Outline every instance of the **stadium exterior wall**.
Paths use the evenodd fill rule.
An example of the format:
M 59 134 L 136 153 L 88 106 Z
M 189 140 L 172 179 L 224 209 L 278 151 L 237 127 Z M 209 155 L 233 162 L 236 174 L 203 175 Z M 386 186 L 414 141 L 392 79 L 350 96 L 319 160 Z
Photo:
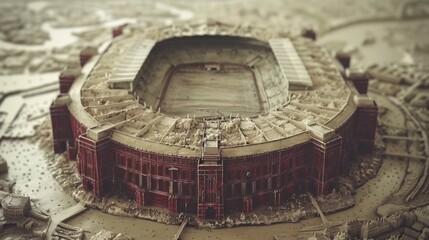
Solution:
M 140 150 L 114 141 L 108 136 L 98 140 L 93 140 L 86 134 L 87 130 L 63 105 L 57 108 L 51 106 L 51 115 L 53 120 L 54 138 L 68 143 L 68 149 L 77 146 L 78 171 L 82 178 L 83 189 L 91 193 L 96 197 L 102 197 L 115 192 L 123 193 L 141 205 L 146 206 L 151 205 L 166 208 L 173 212 L 180 212 L 197 213 L 199 197 L 205 194 L 205 190 L 198 187 L 198 172 L 199 158 L 160 154 L 153 148 L 153 152 Z M 341 127 L 337 129 L 333 138 L 327 141 L 322 141 L 310 136 L 307 140 L 295 145 L 272 151 L 248 155 L 228 157 L 221 157 L 223 174 L 219 196 L 221 198 L 222 212 L 221 217 L 216 214 L 215 218 L 219 220 L 225 214 L 233 212 L 251 212 L 254 208 L 262 206 L 279 206 L 291 195 L 308 191 L 318 195 L 329 194 L 338 184 L 338 177 L 342 168 L 346 165 L 349 158 L 355 151 L 356 141 L 353 136 L 359 123 L 355 123 L 355 114 L 363 111 L 356 111 Z M 217 204 L 206 204 L 208 208 Z M 57 129 L 59 120 L 62 127 Z M 311 135 L 306 132 L 300 135 Z M 204 219 L 203 214 L 198 214 Z
M 121 136 L 126 133 L 116 132 L 113 126 L 108 134 L 94 135 L 89 133 L 93 126 L 85 126 L 83 116 L 72 110 L 67 91 L 74 87 L 75 77 L 66 78 L 64 74 L 61 80 L 63 84 L 62 94 L 55 100 L 50 109 L 53 134 L 54 152 L 59 153 L 66 151 L 70 160 L 77 160 L 77 167 L 82 180 L 82 188 L 98 198 L 115 193 L 123 194 L 143 206 L 156 206 L 166 208 L 175 213 L 182 212 L 195 214 L 200 218 L 221 220 L 224 216 L 233 212 L 250 212 L 257 207 L 266 206 L 280 206 L 291 195 L 308 191 L 316 195 L 328 194 L 337 187 L 340 173 L 347 165 L 349 160 L 360 149 L 373 150 L 378 108 L 376 104 L 367 102 L 353 103 L 352 97 L 342 111 L 330 122 L 325 125 L 335 131 L 329 138 L 315 136 L 310 130 L 285 139 L 259 144 L 230 147 L 222 147 L 218 149 L 219 155 L 216 164 L 205 164 L 204 150 L 189 155 L 183 154 L 176 154 L 172 151 L 167 154 L 154 147 L 142 149 L 114 140 L 113 135 Z M 360 81 L 351 81 L 359 91 L 354 94 L 366 94 L 367 86 Z M 134 143 L 147 140 L 133 138 Z

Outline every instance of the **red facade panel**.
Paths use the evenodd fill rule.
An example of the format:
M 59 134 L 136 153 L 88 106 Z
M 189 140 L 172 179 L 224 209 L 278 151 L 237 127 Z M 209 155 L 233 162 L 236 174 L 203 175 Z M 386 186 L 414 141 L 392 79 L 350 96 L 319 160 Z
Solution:
M 97 141 L 95 141 L 87 137 L 85 133 L 78 138 L 79 156 L 78 168 L 79 166 L 81 176 L 84 182 L 83 186 L 86 191 L 91 191 L 95 197 L 99 197 L 112 190 L 113 166 L 112 158 L 111 143 L 109 138 L 105 138 Z
M 196 208 L 197 182 L 196 176 L 197 168 L 197 159 L 180 158 L 140 151 L 118 143 L 113 143 L 114 159 L 112 165 L 114 169 L 114 178 L 113 182 L 116 187 L 126 188 L 128 192 L 128 196 L 143 205 L 152 205 L 167 208 L 174 212 L 180 210 L 190 212 L 194 212 Z M 141 192 L 145 192 L 143 198 Z
M 333 139 L 326 142 L 323 142 L 316 139 L 312 140 L 314 146 L 313 151 L 312 179 L 312 190 L 318 195 L 322 195 L 330 193 L 337 186 L 339 173 L 340 169 L 338 167 L 340 162 L 341 142 L 341 137 L 335 135 Z
M 356 119 L 357 123 L 354 130 L 355 139 L 356 139 L 359 151 L 362 152 L 371 152 L 373 149 L 377 125 L 378 107 L 374 102 L 374 105 L 366 106 L 359 106 L 357 110 L 357 114 Z
M 366 94 L 368 89 L 369 77 L 370 76 L 366 73 L 357 72 L 355 73 L 350 73 L 349 78 L 359 93 L 360 94 Z
M 58 105 L 54 102 L 50 107 L 50 113 L 52 128 L 53 139 L 54 153 L 61 153 L 65 151 L 67 146 L 67 141 L 70 139 L 71 135 L 69 117 L 70 114 L 67 105 Z
M 377 112 L 372 108 L 359 108 L 355 118 L 350 118 L 342 127 L 338 129 L 334 138 L 326 143 L 314 139 L 308 142 L 286 149 L 250 156 L 231 158 L 224 158 L 219 161 L 223 164 L 207 165 L 199 164 L 199 159 L 164 155 L 156 153 L 141 151 L 112 141 L 108 138 L 98 141 L 93 141 L 85 136 L 86 128 L 82 125 L 72 116 L 68 116 L 71 126 L 68 131 L 69 143 L 74 143 L 73 139 L 78 137 L 79 157 L 78 169 L 82 177 L 83 188 L 98 197 L 103 195 L 113 188 L 118 188 L 141 205 L 152 205 L 167 208 L 173 212 L 181 212 L 196 213 L 200 218 L 221 220 L 225 213 L 241 211 L 249 212 L 260 206 L 281 206 L 284 200 L 293 194 L 306 191 L 310 191 L 316 194 L 327 194 L 337 186 L 340 168 L 353 150 L 352 146 L 356 138 L 361 142 L 370 141 L 376 128 L 370 128 L 364 133 L 357 134 L 355 125 L 365 121 L 374 121 Z
M 61 93 L 68 93 L 73 83 L 76 78 L 76 76 L 68 75 L 61 74 L 59 78 L 60 92 Z

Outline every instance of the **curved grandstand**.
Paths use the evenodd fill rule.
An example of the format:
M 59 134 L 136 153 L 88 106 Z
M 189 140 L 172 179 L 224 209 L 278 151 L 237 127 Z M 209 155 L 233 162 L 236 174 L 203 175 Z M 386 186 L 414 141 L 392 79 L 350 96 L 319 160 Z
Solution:
M 329 55 L 311 40 L 299 37 L 283 37 L 255 28 L 246 28 L 216 23 L 206 23 L 191 26 L 169 27 L 124 36 L 99 49 L 97 54 L 86 64 L 66 95 L 60 96 L 51 108 L 54 136 L 54 146 L 58 152 L 67 147 L 70 158 L 74 159 L 78 147 L 78 166 L 84 189 L 99 197 L 115 189 L 125 193 L 142 205 L 155 205 L 165 207 L 174 212 L 196 213 L 202 219 L 220 219 L 230 211 L 251 211 L 255 206 L 268 205 L 278 206 L 291 194 L 302 191 L 311 191 L 317 194 L 326 194 L 336 187 L 340 170 L 352 152 L 356 143 L 370 148 L 373 144 L 377 107 L 365 94 L 360 93 L 340 75 Z M 355 127 L 359 124 L 366 124 L 369 129 L 358 134 Z M 72 131 L 60 127 L 57 122 L 69 121 Z

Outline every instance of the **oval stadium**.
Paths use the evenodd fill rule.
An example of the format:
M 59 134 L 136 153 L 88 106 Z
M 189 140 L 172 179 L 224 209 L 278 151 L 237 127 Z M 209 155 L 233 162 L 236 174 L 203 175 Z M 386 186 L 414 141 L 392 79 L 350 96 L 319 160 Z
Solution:
M 248 213 L 261 206 L 280 206 L 293 194 L 309 192 L 315 195 L 325 195 L 337 188 L 339 175 L 354 153 L 373 150 L 378 107 L 367 94 L 368 75 L 341 69 L 336 59 L 309 38 L 281 33 L 272 33 L 265 29 L 212 22 L 136 30 L 117 36 L 98 49 L 86 48 L 80 53 L 81 67 L 68 67 L 60 76 L 61 93 L 51 106 L 51 115 L 55 153 L 66 152 L 70 160 L 76 160 L 83 188 L 97 198 L 120 192 L 143 206 L 155 206 L 165 208 L 172 212 L 194 214 L 204 220 L 220 220 L 233 211 Z

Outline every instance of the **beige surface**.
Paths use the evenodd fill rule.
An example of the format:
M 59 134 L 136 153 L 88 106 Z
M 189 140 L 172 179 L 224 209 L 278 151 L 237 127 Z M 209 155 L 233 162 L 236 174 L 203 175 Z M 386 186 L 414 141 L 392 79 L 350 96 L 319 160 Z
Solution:
M 65 53 L 70 56 L 74 51 L 88 45 L 83 36 L 74 34 L 91 29 L 98 26 L 71 28 L 66 26 L 82 26 L 88 24 L 87 18 L 103 19 L 108 22 L 115 18 L 131 16 L 138 21 L 141 28 L 147 29 L 149 25 L 158 25 L 209 17 L 228 21 L 253 25 L 263 25 L 279 31 L 292 31 L 299 32 L 303 26 L 312 26 L 325 33 L 325 38 L 318 33 L 319 44 L 327 44 L 336 42 L 354 53 L 352 65 L 379 63 L 385 63 L 394 69 L 404 56 L 420 64 L 428 64 L 427 54 L 421 50 L 427 43 L 427 19 L 403 21 L 398 21 L 398 16 L 405 1 L 400 0 L 372 1 L 354 1 L 352 8 L 349 1 L 327 0 L 293 1 L 268 1 L 262 5 L 260 1 L 216 1 L 196 1 L 195 5 L 188 1 L 171 1 L 166 3 L 159 1 L 155 3 L 143 2 L 136 4 L 103 1 L 94 8 L 93 2 L 30 2 L 31 6 L 39 6 L 38 14 L 36 18 L 21 7 L 13 7 L 13 11 L 8 11 L 2 16 L 22 15 L 32 22 L 39 17 L 54 23 L 42 26 L 53 37 L 42 45 L 26 45 L 15 43 L 10 39 L 0 39 L 0 46 L 7 54 L 11 54 L 10 50 L 24 50 L 24 54 L 33 57 L 31 52 L 37 51 L 40 56 L 57 57 Z M 25 138 L 3 139 L 0 145 L 0 153 L 9 164 L 9 173 L 1 176 L 16 181 L 15 192 L 31 196 L 35 203 L 53 215 L 75 204 L 52 177 L 45 152 L 40 150 Z M 407 161 L 395 159 L 386 158 L 377 177 L 358 189 L 355 207 L 346 211 L 326 216 L 331 221 L 339 221 L 359 218 L 375 218 L 377 207 L 390 199 L 390 194 L 396 191 L 401 184 L 407 169 Z M 124 232 L 137 239 L 170 239 L 177 230 L 177 226 L 167 226 L 153 222 L 107 215 L 97 211 L 89 211 L 70 221 L 73 225 L 85 227 L 92 234 L 102 229 L 110 229 L 116 232 Z M 245 227 L 219 230 L 186 228 L 182 237 L 184 239 L 272 239 L 275 234 L 287 234 L 292 240 L 299 236 L 298 230 L 303 226 L 312 226 L 321 224 L 319 217 L 296 224 L 281 224 L 257 227 Z M 19 86 L 28 85 L 28 74 L 51 82 L 57 77 L 46 79 L 44 74 L 25 73 L 13 76 L 7 75 L 3 76 L 2 89 L 9 88 L 10 80 L 15 79 L 12 85 Z M 402 123 L 404 116 L 390 108 L 385 118 L 381 120 L 383 125 L 392 125 L 398 128 L 388 128 L 389 131 L 396 132 L 404 127 Z M 314 111 L 309 108 L 320 110 L 317 97 L 314 102 L 309 103 L 303 108 L 294 109 L 290 104 L 286 110 L 293 113 L 301 121 L 300 113 L 311 115 Z M 383 17 L 391 17 L 396 20 L 389 22 L 368 22 L 357 24 L 331 31 L 332 27 L 357 20 Z M 48 109 L 51 99 L 44 105 L 33 105 L 35 98 L 25 98 L 26 105 L 36 112 Z M 57 20 L 47 13 L 46 6 L 58 13 L 65 27 L 55 28 Z M 398 88 L 385 83 L 385 88 L 374 90 L 380 94 L 386 94 Z M 402 152 L 405 144 L 389 144 L 387 148 Z M 22 114 L 24 120 L 22 126 L 33 126 L 34 122 L 27 118 L 26 114 Z M 327 119 L 320 117 L 322 122 L 329 120 L 336 113 L 330 110 L 325 112 Z M 17 124 L 12 128 L 20 133 L 29 131 Z M 375 44 L 364 44 L 365 40 L 375 36 Z M 110 27 L 103 33 L 110 38 Z M 30 31 L 32 38 L 26 38 L 30 41 L 37 38 Z M 251 122 L 242 121 L 242 125 L 246 125 Z M 4 0 L 3 4 L 14 4 Z M 253 133 L 249 126 L 249 137 Z M 25 108 L 22 113 L 29 113 Z M 63 68 L 61 63 L 58 72 Z M 3 62 L 10 60 L 6 57 Z M 28 31 L 28 27 L 21 30 Z
M 211 117 L 235 115 L 238 113 L 242 116 L 258 114 L 260 111 L 260 104 L 257 95 L 257 91 L 252 74 L 249 70 L 240 69 L 236 69 L 229 71 L 212 71 L 200 70 L 182 71 L 179 69 L 175 69 L 172 74 L 170 84 L 166 93 L 165 99 L 161 106 L 161 111 L 169 115 L 184 117 L 188 114 L 192 116 L 194 113 L 196 117 Z

